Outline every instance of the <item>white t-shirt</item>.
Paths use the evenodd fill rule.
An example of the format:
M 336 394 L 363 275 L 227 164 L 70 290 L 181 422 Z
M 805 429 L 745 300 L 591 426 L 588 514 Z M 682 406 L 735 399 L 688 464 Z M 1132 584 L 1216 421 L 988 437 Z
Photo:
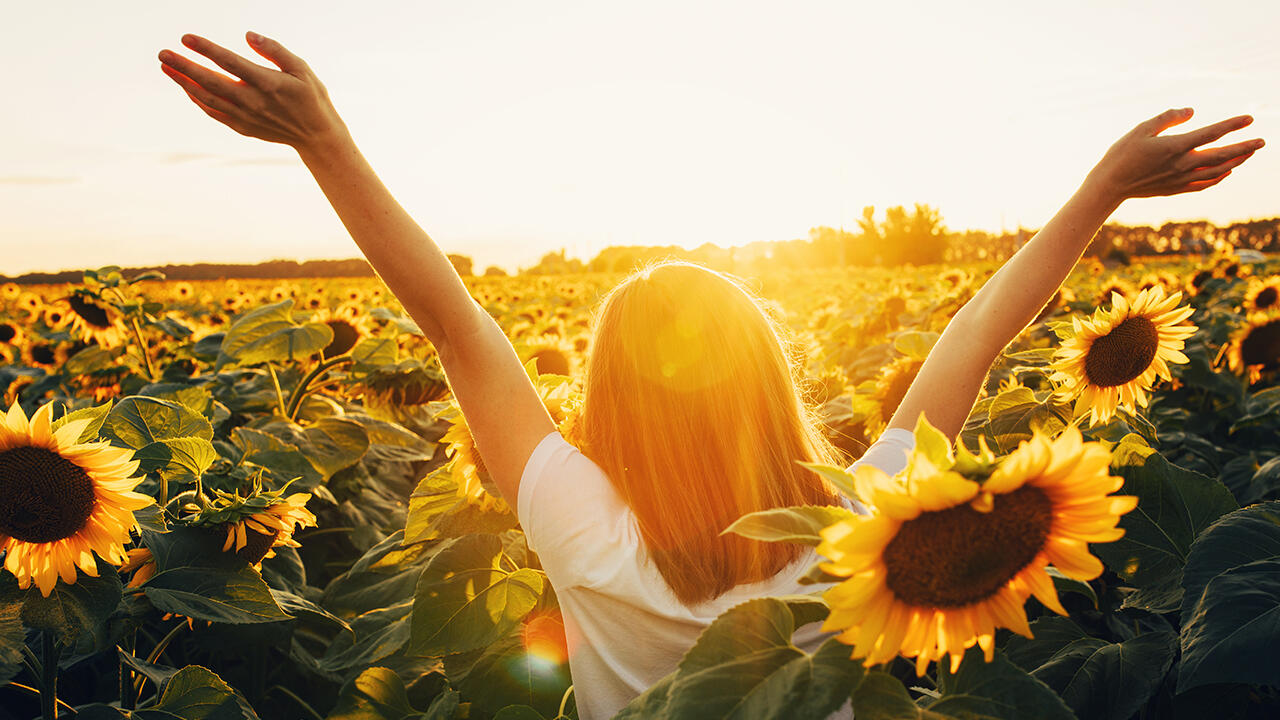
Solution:
M 727 609 L 753 598 L 812 592 L 820 587 L 799 585 L 799 579 L 817 559 L 812 549 L 771 579 L 739 586 L 707 602 L 688 607 L 678 601 L 655 566 L 650 562 L 634 515 L 599 467 L 555 432 L 541 439 L 527 462 L 518 491 L 517 514 L 530 547 L 536 551 L 555 591 L 563 614 L 576 703 L 581 720 L 603 720 L 613 716 L 632 699 L 672 671 L 703 630 Z M 902 469 L 915 439 L 906 429 L 889 429 L 853 465 L 868 463 L 892 475 Z M 814 652 L 827 635 L 819 632 L 820 622 L 799 628 L 792 641 L 807 652 Z

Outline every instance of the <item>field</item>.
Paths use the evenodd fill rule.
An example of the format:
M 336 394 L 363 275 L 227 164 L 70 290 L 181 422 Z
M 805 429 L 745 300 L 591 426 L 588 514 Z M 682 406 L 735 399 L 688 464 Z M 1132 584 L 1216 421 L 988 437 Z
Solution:
M 7 554 L 0 580 L 0 717 L 160 718 L 494 718 L 498 720 L 575 717 L 565 635 L 554 594 L 506 503 L 496 496 L 429 343 L 376 279 L 178 282 L 101 268 L 74 285 L 0 286 L 0 388 L 8 414 L 0 431 L 0 537 Z M 1104 443 L 1122 494 L 1138 500 L 1119 520 L 1125 536 L 1090 546 L 1105 570 L 1049 569 L 1058 600 L 1023 596 L 1031 638 L 1000 629 L 988 663 L 981 642 L 932 651 L 866 666 L 836 639 L 812 657 L 791 646 L 789 628 L 828 616 L 819 595 L 754 601 L 722 615 L 672 675 L 636 700 L 622 717 L 824 717 L 851 696 L 858 718 L 1274 718 L 1280 706 L 1280 442 L 1280 259 L 1248 264 L 1226 254 L 1110 265 L 1088 260 L 996 364 L 960 438 L 984 477 L 1023 441 L 1061 435 L 1079 414 L 1084 440 Z M 779 272 L 751 281 L 787 328 L 805 397 L 836 447 L 852 461 L 878 436 L 946 323 L 996 266 L 969 262 L 947 267 Z M 509 334 L 555 420 L 568 434 L 576 418 L 595 302 L 620 276 L 468 277 L 474 295 Z M 1059 361 L 1080 320 L 1156 286 L 1193 310 L 1194 331 L 1144 403 L 1130 401 L 1098 417 L 1101 401 L 1078 403 Z M 734 527 L 744 535 L 830 547 L 834 517 L 801 510 Z M 1149 351 L 1113 333 L 1112 361 Z M 831 482 L 853 493 L 863 482 L 828 467 Z M 840 580 L 830 567 L 810 573 L 815 582 Z

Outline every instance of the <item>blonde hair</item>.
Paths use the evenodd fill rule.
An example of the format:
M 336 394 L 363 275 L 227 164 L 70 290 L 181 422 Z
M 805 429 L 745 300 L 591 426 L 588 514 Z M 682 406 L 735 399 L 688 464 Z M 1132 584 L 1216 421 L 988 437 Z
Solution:
M 609 293 L 600 310 L 586 370 L 583 411 L 572 438 L 606 473 L 635 514 L 650 557 L 679 601 L 688 606 L 711 599 L 740 584 L 768 579 L 798 558 L 802 549 L 795 544 L 758 542 L 721 531 L 745 513 L 776 507 L 807 504 L 836 505 L 839 496 L 825 480 L 796 461 L 834 463 L 837 456 L 800 397 L 780 327 L 765 311 L 759 299 L 737 279 L 695 264 L 671 261 L 637 271 Z

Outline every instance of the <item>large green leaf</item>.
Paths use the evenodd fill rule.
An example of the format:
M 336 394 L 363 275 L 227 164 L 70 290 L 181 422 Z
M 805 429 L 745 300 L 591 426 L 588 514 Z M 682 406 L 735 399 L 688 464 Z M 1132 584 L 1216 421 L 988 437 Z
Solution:
M 1126 720 L 1143 707 L 1163 682 L 1177 652 L 1178 638 L 1172 630 L 1143 633 L 1121 643 L 1112 643 L 1093 637 L 1082 638 L 1070 643 L 1031 674 L 1053 688 L 1080 718 L 1096 718 L 1100 720 Z
M 404 683 L 394 671 L 384 667 L 373 667 L 366 670 L 343 686 L 336 706 L 326 720 L 406 720 L 411 717 L 421 717 L 410 703 Z
M 1068 405 L 1055 401 L 1052 393 L 1043 393 L 1039 399 L 1031 389 L 1023 386 L 1016 386 L 998 394 L 988 408 L 988 421 L 984 430 L 999 452 L 1011 452 L 1023 441 L 1030 439 L 1036 429 L 1053 436 L 1071 421 L 1071 411 Z
M 1036 718 L 1040 720 L 1075 720 L 1076 716 L 1052 689 L 1014 664 L 998 652 L 992 662 L 985 663 L 981 649 L 974 647 L 967 652 L 957 673 L 950 673 L 948 662 L 939 663 L 938 685 L 943 697 L 927 707 L 933 712 L 965 718 L 998 718 L 1004 720 L 1020 720 L 1024 718 Z
M 509 705 L 526 705 L 548 717 L 554 716 L 560 701 L 571 683 L 567 663 L 538 656 L 530 652 L 525 646 L 521 632 L 517 630 L 487 648 L 463 675 L 455 680 L 455 674 L 446 662 L 446 670 L 457 688 L 475 707 L 492 714 Z
M 140 720 L 170 720 L 175 717 L 185 720 L 258 720 L 258 716 L 243 696 L 210 670 L 199 665 L 190 665 L 179 670 L 168 682 L 158 702 L 147 709 L 135 711 L 132 716 Z
M 1053 615 L 1047 615 L 1029 623 L 1033 637 L 1029 638 L 1012 633 L 1001 650 L 1007 658 L 1027 672 L 1031 672 L 1040 667 L 1065 647 L 1078 640 L 1090 637 L 1085 631 L 1070 618 Z
M 1180 573 L 1196 537 L 1219 517 L 1237 507 L 1229 490 L 1218 481 L 1171 464 L 1136 436 L 1129 435 L 1113 449 L 1112 472 L 1125 478 L 1120 494 L 1138 496 L 1138 508 L 1121 517 L 1119 526 L 1125 530 L 1125 536 L 1111 543 L 1090 546 L 1095 553 L 1117 574 L 1139 587 L 1159 584 L 1171 575 Z
M 153 442 L 137 450 L 133 457 L 140 461 L 140 469 L 146 472 L 156 472 L 170 479 L 189 477 L 194 478 L 199 477 L 220 457 L 210 440 L 198 437 L 182 437 Z
M 724 530 L 722 534 L 731 532 L 751 539 L 774 542 L 794 542 L 815 546 L 822 542 L 820 532 L 827 527 L 841 521 L 858 517 L 855 513 L 843 507 L 825 506 L 796 506 L 753 512 L 741 517 Z
M 246 565 L 235 569 L 216 567 L 183 567 L 159 572 L 144 584 L 145 594 L 154 605 L 164 611 L 218 623 L 244 624 L 282 621 L 291 617 L 280 608 L 270 590 L 257 572 Z
M 104 404 L 80 409 L 66 414 L 53 422 L 51 428 L 55 431 L 68 422 L 84 419 L 89 419 L 89 423 L 82 432 L 78 439 L 79 442 L 88 442 L 97 438 L 100 430 L 112 406 L 111 401 Z
M 107 414 L 101 430 L 102 436 L 122 446 L 138 450 L 160 441 L 192 437 L 210 441 L 213 436 L 212 426 L 206 418 L 187 407 L 176 402 L 142 396 L 130 396 L 119 401 Z
M 410 643 L 411 652 L 422 655 L 439 655 L 469 651 L 489 644 L 506 635 L 536 606 L 544 590 L 545 576 L 541 571 L 528 568 L 508 569 L 503 566 L 502 540 L 498 536 L 477 534 L 462 537 L 440 551 L 426 566 L 417 584 Z
M 716 619 L 702 634 L 681 661 L 673 677 L 658 684 L 632 702 L 624 712 L 624 717 L 660 716 L 670 718 L 826 718 L 843 704 L 864 676 L 861 663 L 850 658 L 850 648 L 831 637 L 811 656 L 791 643 L 795 629 L 821 617 L 827 609 L 813 598 L 798 596 L 794 598 L 760 598 L 735 606 Z
M 322 669 L 333 672 L 341 672 L 349 669 L 371 665 L 399 651 L 409 640 L 411 629 L 412 602 L 407 600 L 387 607 L 368 611 L 351 620 L 350 628 L 354 632 L 337 636 L 330 645 L 320 663 Z
M 296 323 L 292 313 L 293 299 L 287 299 L 279 303 L 258 307 L 237 319 L 227 331 L 223 339 L 216 367 L 220 368 L 229 362 L 250 365 L 259 363 L 303 359 L 326 347 L 333 339 L 333 330 L 323 323 Z
M 310 461 L 327 477 L 358 462 L 370 445 L 369 437 L 364 428 L 359 423 L 336 417 L 326 417 L 305 428 L 304 433 L 307 442 L 305 447 L 301 446 Z
M 78 571 L 76 582 L 71 585 L 59 580 L 47 598 L 34 588 L 26 594 L 26 599 L 21 613 L 23 621 L 30 627 L 55 633 L 66 643 L 80 650 L 100 649 L 108 644 L 107 621 L 121 601 L 123 586 L 114 568 L 99 562 L 99 577 L 90 577 Z
M 1255 561 L 1280 559 L 1280 502 L 1274 501 L 1241 509 L 1226 515 L 1199 536 L 1193 545 L 1182 576 L 1182 586 L 1185 591 L 1181 609 L 1181 622 L 1183 626 L 1189 624 L 1205 588 L 1213 578 L 1226 571 Z
M 367 456 L 378 460 L 411 462 L 431 460 L 436 446 L 407 428 L 396 423 L 362 414 L 354 413 L 345 413 L 343 419 L 359 423 L 364 428 L 370 444 Z
M 1276 649 L 1280 644 L 1280 559 L 1256 561 L 1235 567 L 1212 578 L 1191 610 L 1190 619 L 1182 629 L 1182 657 L 1178 674 L 1178 692 L 1211 683 L 1251 683 L 1280 687 L 1280 665 L 1274 661 Z
M 857 720 L 949 720 L 950 716 L 945 716 L 917 705 L 912 699 L 906 687 L 896 678 L 884 672 L 868 672 L 852 694 L 854 714 Z
M 280 486 L 292 480 L 291 489 L 299 491 L 309 490 L 317 486 L 324 478 L 321 472 L 297 446 L 286 442 L 271 434 L 250 428 L 240 427 L 233 430 L 231 436 L 233 441 L 244 453 L 242 462 L 266 469 L 267 474 Z

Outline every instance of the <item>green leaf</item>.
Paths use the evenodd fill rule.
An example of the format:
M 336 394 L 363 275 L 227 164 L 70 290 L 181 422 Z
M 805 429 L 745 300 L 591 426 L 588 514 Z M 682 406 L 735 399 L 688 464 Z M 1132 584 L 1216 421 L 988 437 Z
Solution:
M 352 619 L 350 625 L 353 635 L 340 635 L 331 642 L 320 664 L 322 669 L 333 672 L 340 672 L 354 668 L 368 666 L 399 651 L 409 640 L 411 629 L 412 602 L 407 600 L 400 603 L 366 612 Z
M 525 568 L 510 570 L 503 567 L 502 540 L 496 536 L 478 534 L 461 537 L 438 553 L 424 569 L 416 588 L 410 645 L 411 652 L 421 655 L 439 655 L 473 650 L 489 644 L 509 633 L 537 604 L 544 590 L 545 576 L 541 571 Z
M 237 319 L 227 331 L 223 339 L 216 368 L 221 368 L 230 361 L 244 365 L 302 359 L 310 356 L 327 346 L 333 340 L 333 331 L 324 323 L 295 323 L 292 312 L 293 299 L 287 299 L 279 303 L 258 307 Z
M 825 506 L 797 506 L 759 511 L 742 516 L 720 534 L 733 533 L 756 540 L 771 542 L 793 542 L 816 546 L 822 542 L 821 530 L 840 521 L 860 517 L 855 513 L 843 507 Z
M 1070 406 L 1055 401 L 1051 393 L 1042 393 L 1044 399 L 1039 399 L 1031 389 L 1023 386 L 1018 386 L 999 393 L 988 408 L 988 423 L 985 431 L 999 451 L 1006 453 L 1013 451 L 1020 443 L 1031 438 L 1036 430 L 1054 436 L 1071 421 Z
M 1089 637 L 1087 633 L 1070 618 L 1053 615 L 1047 615 L 1030 623 L 1030 628 L 1034 637 L 1028 638 L 1018 635 L 1011 635 L 1001 649 L 1005 656 L 1012 662 L 1027 672 L 1033 671 L 1045 663 L 1063 648 L 1078 640 Z
M 860 662 L 850 658 L 850 647 L 829 637 L 812 656 L 791 644 L 795 629 L 813 619 L 812 612 L 825 607 L 797 597 L 794 605 L 783 598 L 761 598 L 738 605 L 721 615 L 704 631 L 679 664 L 677 674 L 669 689 L 663 717 L 682 718 L 776 717 L 824 719 L 840 707 L 862 678 L 865 671 Z
M 168 682 L 179 670 L 169 666 L 150 663 L 127 652 L 117 646 L 117 653 L 121 662 L 129 666 L 135 671 L 143 675 L 154 683 L 155 687 L 162 690 Z
M 159 441 L 193 437 L 209 441 L 213 436 L 212 426 L 203 416 L 176 402 L 141 396 L 130 396 L 119 401 L 106 416 L 101 432 L 102 436 L 122 446 L 138 450 Z
M 100 430 L 112 406 L 111 401 L 101 405 L 84 408 L 71 412 L 54 421 L 51 425 L 53 430 L 56 431 L 68 422 L 84 419 L 91 421 L 82 432 L 77 441 L 82 442 L 88 442 L 97 438 Z
M 198 437 L 180 437 L 153 442 L 136 450 L 133 457 L 140 462 L 140 469 L 146 472 L 156 472 L 168 479 L 185 478 L 198 478 L 219 458 L 218 454 L 211 441 Z
M 857 720 L 948 720 L 949 717 L 918 706 L 912 699 L 906 687 L 896 678 L 884 672 L 868 672 L 852 694 L 854 715 Z
M 286 442 L 271 434 L 245 427 L 239 427 L 232 430 L 231 437 L 235 445 L 244 451 L 242 462 L 264 468 L 279 486 L 291 480 L 296 480 L 290 487 L 297 491 L 307 491 L 317 486 L 325 477 L 297 446 Z
M 394 671 L 384 667 L 374 667 L 366 670 L 343 686 L 336 706 L 326 720 L 405 720 L 411 717 L 420 717 L 410 703 L 404 683 Z
M 523 705 L 536 710 L 540 715 L 555 716 L 560 701 L 571 683 L 567 663 L 555 661 L 531 654 L 525 647 L 521 631 L 516 631 L 488 647 L 461 678 L 446 663 L 446 670 L 460 692 L 472 701 L 473 706 L 488 713 L 498 713 L 504 706 Z
M 308 459 L 327 477 L 358 462 L 370 445 L 368 434 L 360 424 L 342 418 L 324 417 L 303 430 L 308 445 L 304 449 Z
M 357 366 L 369 366 L 373 367 L 396 364 L 398 359 L 398 342 L 393 338 L 385 338 L 371 337 L 362 339 L 352 348 L 350 355 Z
M 531 707 L 524 705 L 512 705 L 503 708 L 493 715 L 493 720 L 545 720 L 544 716 L 539 713 Z
M 304 615 L 314 617 L 336 625 L 347 632 L 352 633 L 352 628 L 346 621 L 313 602 L 303 597 L 288 591 L 269 587 L 269 591 L 281 610 L 294 618 Z
M 357 413 L 346 413 L 342 419 L 359 423 L 365 430 L 370 444 L 367 457 L 378 460 L 411 462 L 430 460 L 434 453 L 436 445 L 403 426 L 396 423 Z
M 243 624 L 282 621 L 291 617 L 280 608 L 269 589 L 258 573 L 240 560 L 241 567 L 211 566 L 189 566 L 161 570 L 142 587 L 147 597 L 158 609 L 198 619 L 222 623 Z M 226 552 L 227 557 L 239 559 Z
M 1212 578 L 1192 608 L 1189 620 L 1182 629 L 1182 654 L 1177 683 L 1179 692 L 1210 683 L 1248 683 L 1280 687 L 1280 664 L 1274 663 L 1275 649 L 1280 642 L 1280 558 L 1257 561 L 1235 567 Z
M 943 697 L 928 706 L 929 711 L 961 717 L 999 718 L 1006 720 L 1017 720 L 1034 717 L 1038 720 L 1075 720 L 1075 715 L 1052 689 L 1014 664 L 997 651 L 993 662 L 985 663 L 981 649 L 973 647 L 966 653 L 958 673 L 949 673 L 949 663 L 939 663 L 938 685 Z
M 859 500 L 855 488 L 853 474 L 842 468 L 816 463 L 798 462 L 803 466 L 820 475 L 830 482 L 845 496 L 852 499 Z
M 83 349 L 73 355 L 61 366 L 60 373 L 67 377 L 72 377 L 86 375 L 111 368 L 117 365 L 114 353 L 95 344 Z
M 121 601 L 123 588 L 118 574 L 104 562 L 99 562 L 99 577 L 90 577 L 77 570 L 76 583 L 68 584 L 59 579 L 48 597 L 43 597 L 38 590 L 28 591 L 21 615 L 23 620 L 30 627 L 55 633 L 66 643 L 81 649 L 99 649 L 108 645 L 107 621 Z
M 1280 502 L 1274 501 L 1245 508 L 1226 515 L 1199 536 L 1193 545 L 1182 576 L 1182 587 L 1184 592 L 1180 622 L 1184 627 L 1189 624 L 1205 588 L 1213 578 L 1226 571 L 1255 561 L 1280 559 Z
M 1055 690 L 1078 717 L 1102 720 L 1127 720 L 1146 704 L 1163 682 L 1177 652 L 1178 638 L 1173 631 L 1156 631 L 1142 634 L 1121 643 L 1110 643 L 1097 638 L 1081 638 L 1063 648 L 1031 674 Z
M 893 347 L 899 352 L 915 360 L 925 360 L 933 346 L 939 338 L 939 334 L 935 332 L 919 331 L 909 331 L 898 334 L 893 341 Z
M 258 716 L 241 694 L 225 683 L 217 674 L 206 668 L 196 665 L 190 665 L 181 669 L 169 680 L 158 702 L 147 709 L 135 711 L 132 716 L 140 720 L 169 720 L 174 717 L 190 720 L 258 720 Z
M 1119 526 L 1125 530 L 1125 536 L 1111 543 L 1092 545 L 1091 549 L 1116 573 L 1138 587 L 1158 585 L 1169 576 L 1180 574 L 1197 535 L 1222 515 L 1235 509 L 1236 503 L 1229 490 L 1218 481 L 1171 464 L 1159 454 L 1132 436 L 1128 436 L 1113 449 L 1112 472 L 1125 478 L 1119 494 L 1138 496 L 1138 507 L 1120 518 Z

